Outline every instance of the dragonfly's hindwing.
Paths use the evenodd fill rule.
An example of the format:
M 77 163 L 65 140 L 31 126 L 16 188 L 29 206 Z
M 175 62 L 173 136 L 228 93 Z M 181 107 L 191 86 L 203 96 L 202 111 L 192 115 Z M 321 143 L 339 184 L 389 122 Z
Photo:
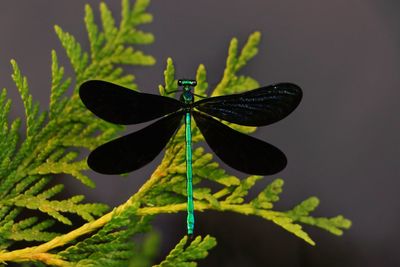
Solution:
M 200 130 L 209 146 L 221 160 L 231 167 L 238 170 L 249 174 L 266 175 L 270 175 L 279 172 L 286 166 L 287 162 L 285 155 L 277 148 L 265 142 L 234 130 L 231 128 L 207 115 L 194 111 L 193 116 Z
M 97 147 L 89 156 L 88 160 L 88 164 L 90 168 L 97 172 L 105 174 L 120 174 L 133 171 L 142 167 L 154 159 L 166 145 L 179 126 L 182 117 L 183 111 L 180 111 L 169 115 L 138 131 L 116 139 Z

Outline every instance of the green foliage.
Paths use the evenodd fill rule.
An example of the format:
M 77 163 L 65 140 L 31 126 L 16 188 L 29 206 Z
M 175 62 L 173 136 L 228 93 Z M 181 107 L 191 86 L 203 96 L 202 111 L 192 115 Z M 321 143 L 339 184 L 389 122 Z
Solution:
M 207 257 L 208 251 L 212 248 L 217 245 L 215 238 L 211 237 L 207 235 L 207 236 L 202 239 L 200 236 L 196 237 L 193 241 L 188 244 L 188 237 L 186 236 L 181 240 L 169 254 L 164 261 L 159 264 L 154 266 L 165 267 L 193 267 L 197 266 L 197 263 L 193 261 Z
M 215 96 L 227 94 L 238 93 L 242 92 L 259 87 L 259 83 L 252 78 L 247 76 L 237 76 L 238 71 L 246 65 L 248 61 L 252 59 L 256 55 L 258 51 L 258 45 L 260 41 L 261 35 L 258 31 L 249 36 L 247 42 L 244 46 L 239 55 L 238 54 L 238 40 L 234 37 L 230 43 L 228 51 L 228 56 L 226 62 L 226 67 L 224 71 L 223 76 L 220 82 L 216 87 L 211 96 Z
M 65 250 L 60 252 L 59 255 L 70 262 L 75 264 L 78 266 L 127 266 L 132 254 L 134 247 L 130 239 L 132 235 L 143 232 L 148 226 L 149 217 L 139 217 L 135 216 L 138 206 L 139 205 L 132 206 L 124 212 L 113 217 L 106 225 L 93 235 L 69 247 Z
M 60 234 L 46 231 L 57 221 L 68 225 L 72 224 L 68 214 L 76 214 L 86 221 L 92 221 L 109 209 L 105 204 L 81 203 L 85 196 L 79 195 L 62 200 L 54 199 L 63 189 L 64 185 L 51 183 L 55 174 L 69 174 L 91 188 L 95 183 L 84 173 L 88 168 L 85 159 L 78 159 L 79 153 L 77 149 L 82 147 L 92 149 L 115 135 L 122 127 L 109 124 L 92 116 L 81 103 L 77 94 L 77 89 L 81 83 L 88 79 L 103 79 L 136 89 L 133 75 L 125 75 L 120 65 L 150 65 L 154 63 L 153 57 L 132 48 L 131 44 L 150 44 L 154 38 L 151 34 L 136 30 L 136 26 L 151 21 L 151 16 L 145 11 L 149 1 L 139 1 L 131 7 L 128 1 L 123 1 L 123 14 L 120 26 L 116 27 L 110 11 L 104 3 L 99 6 L 103 27 L 102 31 L 98 30 L 91 7 L 87 5 L 85 19 L 91 49 L 90 53 L 84 51 L 74 37 L 56 25 L 55 30 L 66 52 L 75 73 L 75 77 L 65 77 L 64 68 L 60 66 L 56 51 L 51 52 L 52 63 L 51 70 L 52 78 L 49 111 L 40 112 L 39 104 L 34 102 L 29 90 L 27 78 L 23 76 L 17 63 L 13 60 L 11 62 L 13 69 L 12 77 L 23 101 L 26 118 L 26 134 L 24 140 L 19 137 L 21 122 L 20 118 L 9 123 L 8 115 L 11 107 L 11 100 L 7 98 L 7 90 L 3 89 L 0 96 L 0 122 L 1 126 L 0 141 L 0 230 L 1 248 L 5 249 L 17 241 L 48 241 Z M 26 218 L 20 218 L 26 209 L 39 211 L 48 216 L 34 216 Z M 74 79 L 74 88 L 72 96 L 65 96 Z
M 175 68 L 174 66 L 171 58 L 168 58 L 167 61 L 167 66 L 165 72 L 164 70 L 164 74 L 165 86 L 159 85 L 159 87 L 160 95 L 173 97 L 175 95 L 173 94 L 169 94 L 167 93 L 172 92 L 178 89 L 177 81 L 175 78 Z
M 92 149 L 116 136 L 123 128 L 98 119 L 83 106 L 77 93 L 80 84 L 89 79 L 106 80 L 136 90 L 134 76 L 123 72 L 123 65 L 150 65 L 155 62 L 154 58 L 136 49 L 131 45 L 152 43 L 154 39 L 153 35 L 136 29 L 141 25 L 152 21 L 152 16 L 146 10 L 150 0 L 138 0 L 131 6 L 129 0 L 122 0 L 121 19 L 118 25 L 106 3 L 99 4 L 101 28 L 95 23 L 95 14 L 89 5 L 85 6 L 85 22 L 91 51 L 84 51 L 78 41 L 70 34 L 55 25 L 55 31 L 60 40 L 74 72 L 74 76 L 66 77 L 55 51 L 51 51 L 51 91 L 48 111 L 43 111 L 30 95 L 27 78 L 23 76 L 16 62 L 12 60 L 13 72 L 12 77 L 21 96 L 25 111 L 25 136 L 20 138 L 21 119 L 16 119 L 10 122 L 8 117 L 12 102 L 7 97 L 7 90 L 2 89 L 0 96 L 0 262 L 28 262 L 40 266 L 48 265 L 61 266 L 120 266 L 143 267 L 153 264 L 159 242 L 159 236 L 149 231 L 153 216 L 164 213 L 186 212 L 186 175 L 184 127 L 180 128 L 168 145 L 161 163 L 144 185 L 124 203 L 105 214 L 108 207 L 100 203 L 82 203 L 84 196 L 78 195 L 60 200 L 59 195 L 64 186 L 55 182 L 54 175 L 61 174 L 73 177 L 89 187 L 95 187 L 94 182 L 82 172 L 89 170 L 85 159 L 79 159 L 79 148 Z M 310 197 L 288 211 L 275 210 L 274 204 L 278 201 L 284 184 L 282 179 L 275 179 L 253 199 L 248 199 L 248 194 L 264 176 L 249 176 L 241 180 L 221 168 L 210 153 L 206 153 L 203 147 L 204 140 L 197 127 L 193 125 L 192 140 L 196 147 L 193 152 L 194 204 L 196 211 L 215 210 L 257 216 L 274 223 L 312 245 L 315 243 L 303 229 L 302 225 L 316 226 L 339 236 L 352 223 L 341 215 L 332 218 L 314 217 L 310 214 L 319 204 L 317 197 Z M 261 34 L 255 31 L 240 50 L 237 39 L 231 41 L 225 68 L 220 82 L 211 92 L 212 96 L 241 92 L 258 87 L 258 82 L 251 77 L 239 75 L 239 71 L 257 54 Z M 205 258 L 216 243 L 215 238 L 198 236 L 191 242 L 185 236 L 158 266 L 197 266 L 196 261 Z M 160 94 L 174 97 L 168 93 L 177 90 L 174 62 L 169 58 L 164 72 L 165 84 L 159 86 Z M 197 95 L 206 96 L 209 88 L 205 66 L 199 65 L 196 76 L 198 83 L 194 90 Z M 57 222 L 75 228 L 64 234 L 56 232 L 52 228 Z M 20 241 L 35 241 L 37 245 L 15 250 L 10 247 Z M 228 124 L 233 128 L 246 133 L 253 132 L 256 128 Z M 73 225 L 71 215 L 80 217 L 87 222 L 81 226 Z M 202 186 L 204 179 L 216 185 L 211 187 Z M 72 96 L 67 96 L 68 91 L 72 91 Z

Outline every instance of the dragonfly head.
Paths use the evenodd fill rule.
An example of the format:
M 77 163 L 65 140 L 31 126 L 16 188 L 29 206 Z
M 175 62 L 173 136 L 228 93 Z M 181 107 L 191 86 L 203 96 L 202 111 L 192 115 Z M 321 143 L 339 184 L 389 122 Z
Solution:
M 181 79 L 179 80 L 178 81 L 178 86 L 183 86 L 184 88 L 189 87 L 196 86 L 197 84 L 196 80 Z

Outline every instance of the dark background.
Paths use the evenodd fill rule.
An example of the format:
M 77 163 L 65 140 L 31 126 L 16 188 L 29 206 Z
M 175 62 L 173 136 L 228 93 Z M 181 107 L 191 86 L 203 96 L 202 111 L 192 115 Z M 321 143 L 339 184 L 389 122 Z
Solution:
M 230 39 L 236 36 L 242 45 L 252 31 L 259 30 L 263 35 L 259 54 L 242 72 L 254 76 L 262 85 L 286 80 L 298 84 L 304 89 L 304 98 L 298 109 L 287 119 L 258 131 L 255 136 L 267 140 L 283 150 L 289 159 L 288 167 L 280 173 L 266 179 L 258 186 L 259 190 L 275 177 L 283 177 L 286 183 L 279 208 L 285 209 L 312 195 L 319 196 L 321 203 L 316 215 L 327 216 L 342 214 L 353 221 L 353 227 L 340 238 L 318 229 L 305 227 L 317 244 L 316 248 L 311 246 L 270 222 L 257 218 L 228 213 L 207 212 L 197 215 L 197 234 L 210 234 L 218 238 L 218 245 L 200 266 L 400 266 L 398 239 L 400 218 L 399 183 L 399 111 L 398 103 L 400 95 L 400 2 L 371 0 L 302 1 L 288 0 L 273 1 L 205 0 L 167 1 L 153 1 L 149 11 L 154 14 L 154 22 L 143 29 L 155 33 L 156 43 L 143 49 L 158 59 L 155 67 L 127 69 L 136 74 L 138 86 L 143 92 L 158 93 L 157 85 L 163 83 L 163 72 L 167 57 L 172 57 L 176 65 L 178 77 L 194 77 L 199 62 L 205 64 L 211 88 L 221 78 Z M 9 60 L 15 58 L 29 81 L 32 95 L 44 105 L 49 102 L 50 74 L 50 50 L 55 47 L 61 57 L 63 52 L 51 25 L 57 24 L 74 35 L 88 47 L 83 23 L 84 3 L 89 2 L 97 10 L 98 1 L 41 1 L 15 0 L 0 2 L 0 86 L 8 88 L 14 101 L 13 116 L 23 116 L 22 104 L 10 77 L 11 71 Z M 159 158 L 150 165 L 123 178 L 91 174 L 98 186 L 93 190 L 84 188 L 73 179 L 67 179 L 71 193 L 85 193 L 90 201 L 105 201 L 111 205 L 119 205 L 140 187 L 158 163 Z M 154 223 L 164 239 L 160 258 L 171 249 L 184 233 L 185 213 L 159 216 Z M 119 16 L 120 1 L 107 1 L 111 9 Z

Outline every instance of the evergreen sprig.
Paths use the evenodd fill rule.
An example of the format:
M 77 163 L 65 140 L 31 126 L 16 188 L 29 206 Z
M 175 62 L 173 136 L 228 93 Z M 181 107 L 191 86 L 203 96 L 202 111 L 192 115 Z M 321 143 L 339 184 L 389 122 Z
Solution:
M 1 248 L 5 249 L 18 241 L 48 241 L 61 234 L 47 231 L 56 221 L 69 225 L 73 224 L 68 214 L 75 214 L 87 221 L 92 221 L 102 215 L 108 208 L 105 204 L 95 203 L 82 203 L 84 196 L 78 195 L 65 199 L 55 199 L 64 188 L 63 184 L 50 184 L 56 174 L 69 174 L 91 188 L 95 183 L 84 173 L 88 168 L 85 159 L 78 159 L 79 153 L 77 149 L 82 147 L 91 149 L 108 140 L 121 130 L 121 127 L 106 123 L 92 116 L 82 104 L 77 94 L 77 89 L 81 83 L 88 79 L 103 79 L 135 89 L 134 75 L 125 75 L 120 65 L 152 65 L 155 61 L 152 57 L 134 49 L 131 45 L 152 43 L 153 35 L 137 30 L 136 26 L 150 22 L 152 18 L 146 11 L 149 1 L 138 1 L 131 7 L 128 0 L 123 0 L 122 5 L 122 19 L 119 27 L 115 26 L 112 14 L 104 3 L 100 4 L 100 14 L 103 27 L 101 31 L 97 29 L 91 7 L 86 4 L 85 21 L 91 47 L 91 52 L 84 52 L 79 43 L 74 37 L 56 25 L 55 30 L 66 52 L 75 73 L 74 77 L 66 77 L 55 51 L 51 53 L 52 63 L 51 70 L 52 78 L 49 111 L 42 111 L 29 92 L 28 81 L 15 61 L 11 61 L 13 72 L 12 77 L 19 92 L 24 106 L 26 131 L 25 136 L 22 140 L 19 135 L 21 119 L 10 122 L 8 117 L 11 106 L 11 100 L 7 98 L 7 90 L 3 89 L 0 96 L 0 122 L 1 126 L 0 137 L 0 232 Z M 47 216 L 20 217 L 27 210 L 35 210 Z M 65 95 L 72 85 L 74 80 L 74 88 L 72 96 Z
M 39 105 L 33 102 L 26 77 L 22 75 L 16 62 L 12 61 L 14 81 L 23 101 L 26 117 L 26 136 L 22 141 L 19 135 L 21 119 L 9 122 L 8 116 L 12 104 L 4 88 L 0 95 L 0 255 L 0 262 L 32 262 L 38 266 L 45 264 L 57 266 L 149 266 L 157 250 L 158 236 L 151 232 L 142 244 L 132 240 L 137 234 L 147 233 L 150 229 L 151 219 L 157 214 L 182 212 L 186 211 L 186 170 L 184 140 L 184 127 L 180 128 L 168 145 L 161 163 L 141 188 L 124 203 L 105 214 L 107 206 L 97 203 L 82 203 L 83 196 L 75 196 L 65 199 L 56 199 L 64 186 L 53 182 L 55 174 L 69 174 L 88 186 L 94 187 L 94 182 L 82 172 L 87 170 L 86 159 L 78 160 L 80 148 L 92 149 L 116 136 L 122 128 L 98 119 L 85 108 L 80 101 L 77 92 L 80 84 L 89 79 L 106 80 L 136 90 L 134 76 L 123 72 L 122 65 L 150 65 L 154 63 L 153 57 L 133 48 L 132 45 L 152 43 L 154 38 L 152 34 L 138 30 L 137 26 L 151 22 L 152 16 L 146 10 L 150 0 L 138 0 L 131 6 L 128 0 L 122 0 L 122 13 L 119 25 L 106 4 L 100 3 L 100 15 L 101 29 L 95 22 L 94 13 L 90 5 L 85 6 L 85 22 L 91 51 L 84 51 L 75 37 L 56 26 L 55 30 L 64 48 L 74 72 L 73 76 L 67 78 L 54 50 L 51 54 L 52 60 L 51 72 L 52 76 L 49 111 L 40 111 Z M 274 223 L 313 245 L 313 241 L 303 229 L 301 225 L 313 225 L 340 236 L 352 223 L 341 215 L 332 218 L 314 217 L 310 214 L 319 204 L 317 197 L 310 197 L 287 211 L 275 210 L 274 203 L 279 200 L 283 185 L 283 179 L 275 179 L 253 199 L 246 201 L 249 192 L 264 177 L 251 175 L 241 180 L 221 168 L 210 153 L 206 153 L 203 147 L 204 138 L 194 124 L 192 131 L 192 141 L 197 144 L 193 154 L 194 203 L 196 211 L 212 210 L 233 212 L 245 215 L 258 216 Z M 251 77 L 239 75 L 239 71 L 257 54 L 261 34 L 255 31 L 240 50 L 237 38 L 232 40 L 229 47 L 226 65 L 221 81 L 211 92 L 211 96 L 236 93 L 258 87 L 258 82 Z M 209 250 L 217 244 L 215 238 L 209 236 L 199 237 L 190 242 L 185 236 L 158 266 L 197 266 L 196 261 L 206 257 Z M 165 84 L 159 86 L 161 96 L 177 89 L 175 70 L 172 59 L 168 59 L 164 74 Z M 76 214 L 88 222 L 65 234 L 58 233 L 51 230 L 55 223 L 71 224 L 70 214 Z M 198 83 L 194 90 L 197 95 L 206 96 L 209 88 L 205 65 L 199 65 L 196 76 Z M 20 241 L 36 241 L 39 245 L 13 250 L 12 245 Z M 255 131 L 256 127 L 245 127 L 227 123 L 233 128 L 246 133 Z M 27 209 L 43 215 L 21 217 Z M 209 187 L 201 186 L 203 180 L 211 181 L 216 186 Z M 70 88 L 73 92 L 71 96 L 66 95 Z
M 155 267 L 194 267 L 198 265 L 194 260 L 202 259 L 208 256 L 208 251 L 212 248 L 217 245 L 215 238 L 211 237 L 208 235 L 203 238 L 199 236 L 189 243 L 187 235 L 183 238 L 181 240 L 169 254 L 164 261 L 163 261 L 158 265 L 153 266 Z
M 130 239 L 132 235 L 144 232 L 149 226 L 149 221 L 150 217 L 139 217 L 135 215 L 138 206 L 137 204 L 131 206 L 124 212 L 114 216 L 112 218 L 106 225 L 93 235 L 76 244 L 69 247 L 65 250 L 60 252 L 58 255 L 79 266 L 126 266 L 130 260 L 134 247 Z

